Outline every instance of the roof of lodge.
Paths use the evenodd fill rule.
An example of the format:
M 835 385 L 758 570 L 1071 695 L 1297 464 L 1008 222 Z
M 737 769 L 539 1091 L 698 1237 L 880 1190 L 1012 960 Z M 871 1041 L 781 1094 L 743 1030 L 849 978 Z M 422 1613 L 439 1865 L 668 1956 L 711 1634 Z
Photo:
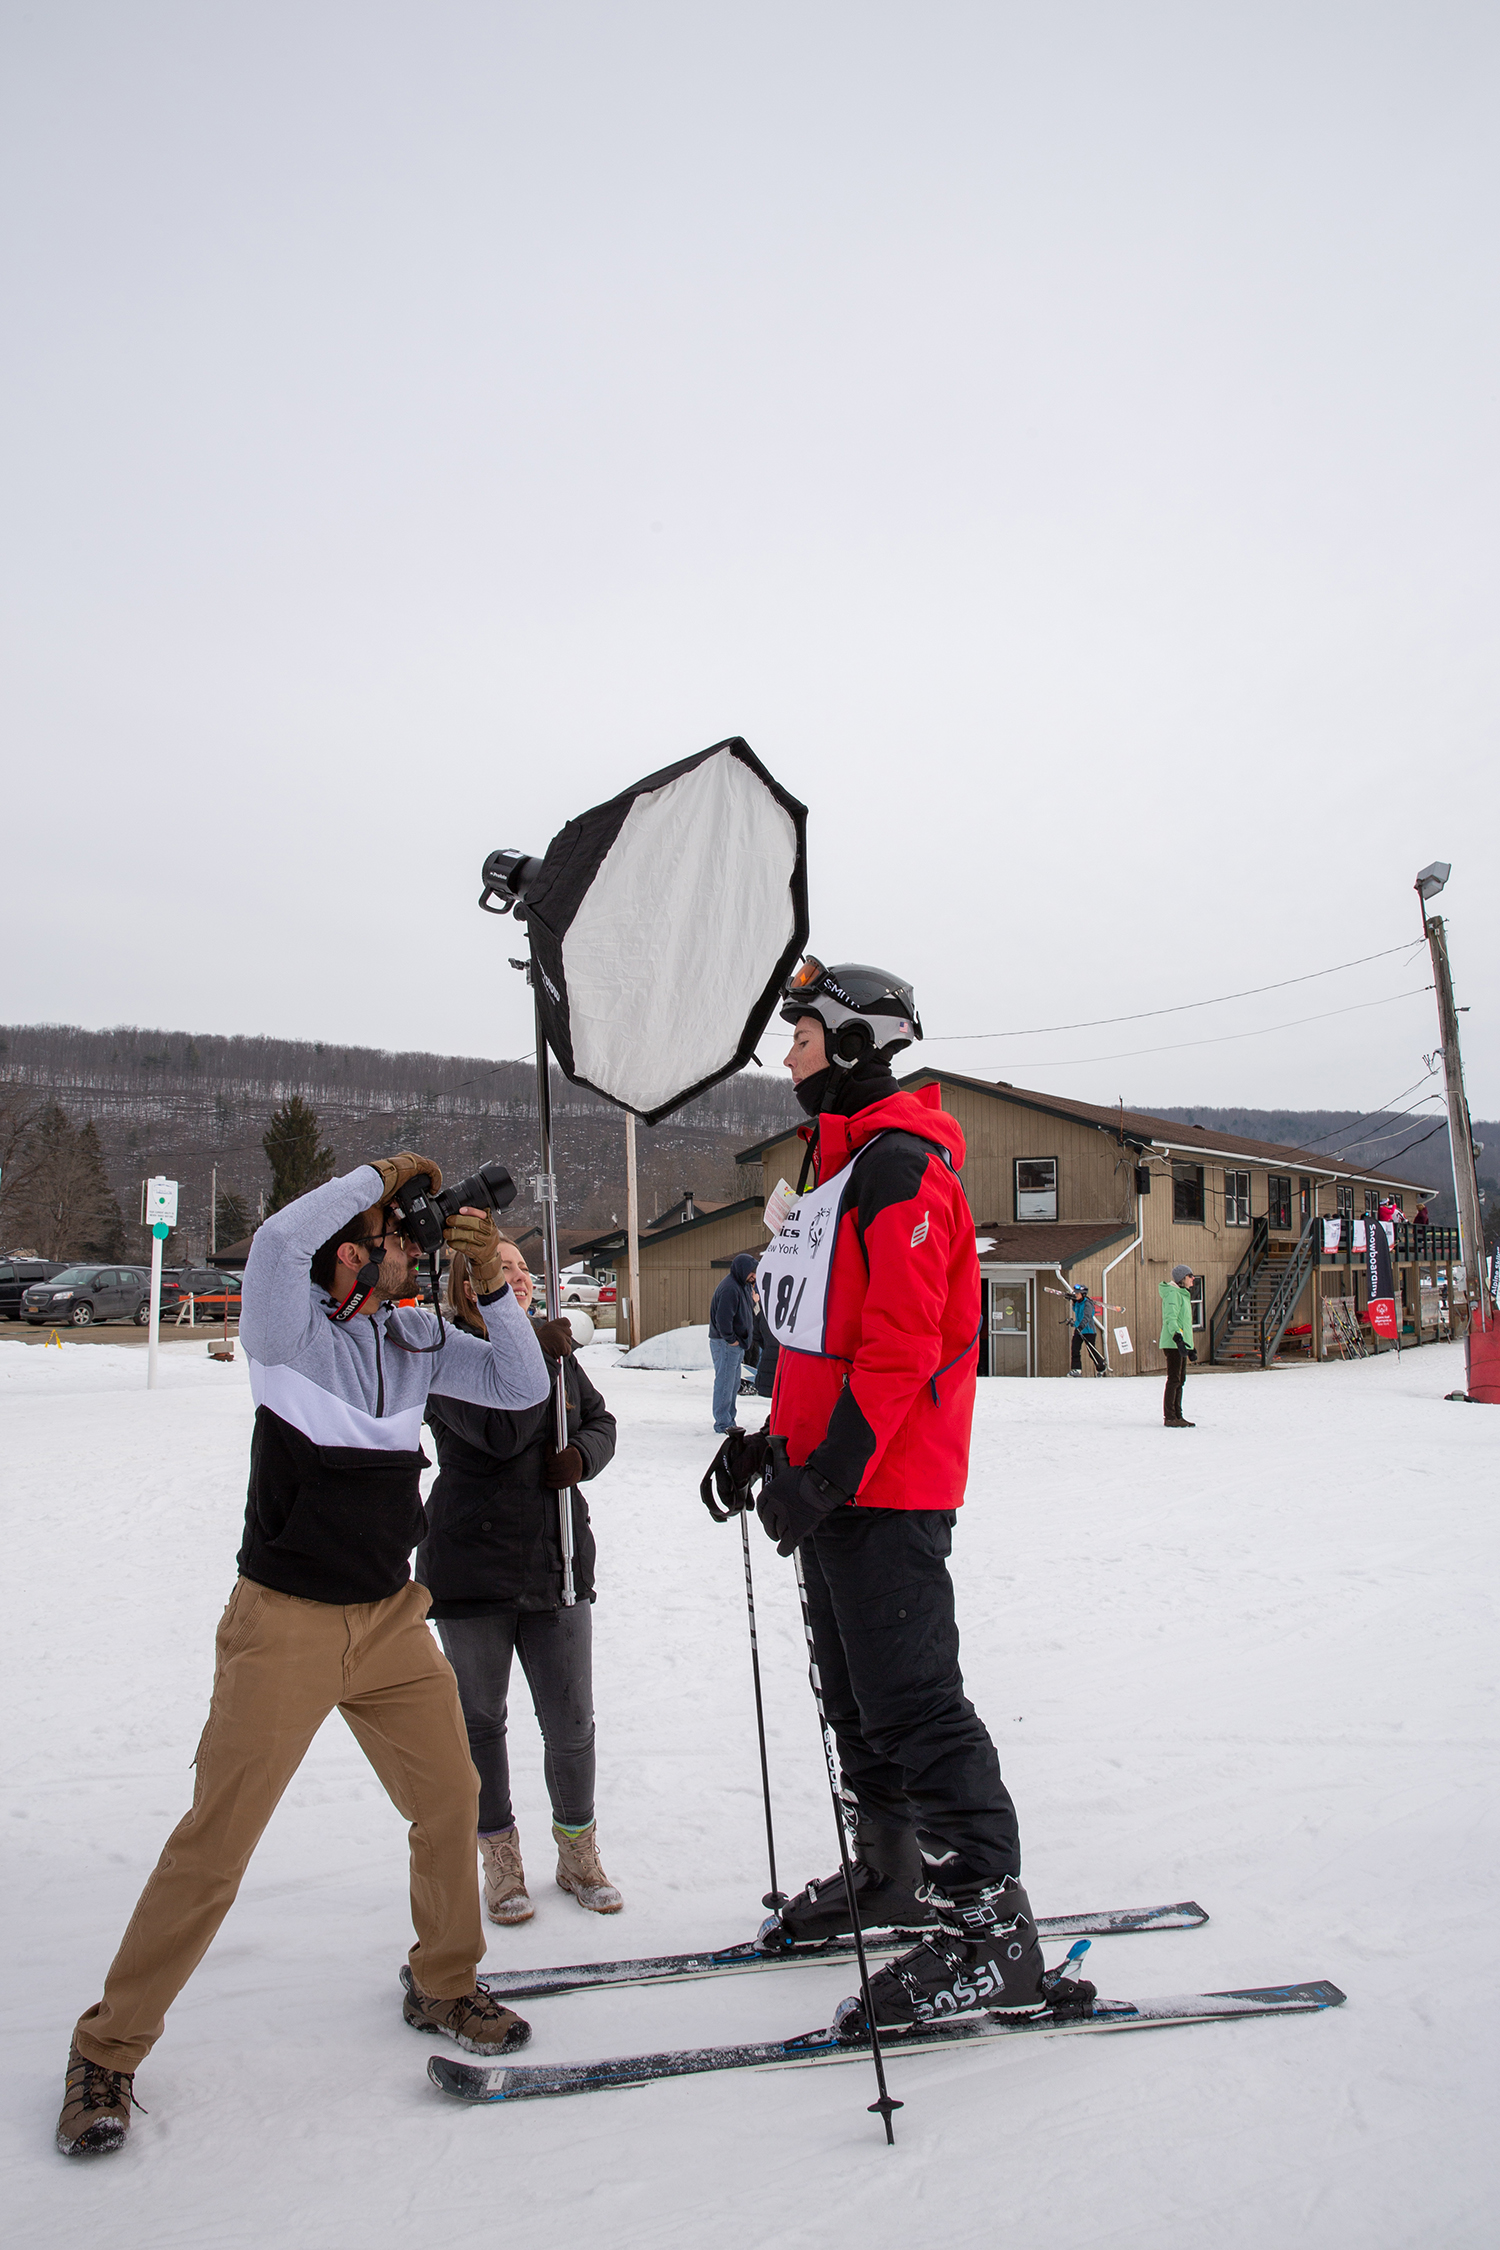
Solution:
M 1390 1171 L 1335 1161 L 1316 1152 L 1224 1133 L 1175 1120 L 1024 1089 L 1003 1081 L 985 1081 L 942 1069 L 924 1067 L 899 1082 L 904 1090 L 944 1082 L 1042 1113 L 1086 1124 L 1143 1143 L 1156 1143 L 1167 1148 L 1279 1164 L 1334 1178 L 1389 1184 L 1432 1193 L 1431 1183 Z M 793 1125 L 736 1155 L 736 1162 L 749 1162 L 797 1131 Z
M 673 1244 L 687 1234 L 717 1221 L 763 1210 L 763 1198 L 757 1196 L 707 1209 L 700 1206 L 699 1217 L 653 1231 L 641 1230 L 637 1245 L 641 1251 Z M 578 1253 L 622 1252 L 626 1245 L 626 1228 L 618 1225 L 575 1245 Z
M 981 1265 L 999 1264 L 1040 1265 L 1068 1267 L 1116 1241 L 1132 1241 L 1135 1232 L 1132 1224 L 1113 1225 L 1097 1220 L 1079 1223 L 1040 1222 L 1012 1223 L 979 1222 L 976 1228 Z

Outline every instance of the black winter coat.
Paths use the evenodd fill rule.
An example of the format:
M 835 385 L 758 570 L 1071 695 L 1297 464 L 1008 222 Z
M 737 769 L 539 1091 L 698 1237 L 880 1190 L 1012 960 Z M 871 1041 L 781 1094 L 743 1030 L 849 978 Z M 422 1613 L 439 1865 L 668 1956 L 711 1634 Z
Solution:
M 544 1458 L 555 1443 L 553 1403 L 518 1411 L 487 1409 L 433 1393 L 426 1412 L 441 1470 L 426 1503 L 427 1532 L 416 1552 L 413 1575 L 431 1590 L 433 1617 L 475 1615 L 499 1609 L 552 1610 L 561 1607 L 562 1561 L 557 1491 L 543 1482 Z M 582 1454 L 584 1479 L 595 1477 L 614 1456 L 617 1424 L 589 1377 L 570 1359 L 561 1363 L 548 1356 L 554 1389 L 562 1366 L 568 1407 L 569 1442 Z M 574 1493 L 574 1585 L 579 1598 L 594 1599 L 595 1545 L 586 1502 Z

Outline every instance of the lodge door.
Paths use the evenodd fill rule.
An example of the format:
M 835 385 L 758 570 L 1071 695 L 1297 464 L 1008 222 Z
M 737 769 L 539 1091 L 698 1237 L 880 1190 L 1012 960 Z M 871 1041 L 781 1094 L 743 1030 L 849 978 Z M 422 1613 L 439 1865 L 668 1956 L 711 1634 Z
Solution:
M 988 1298 L 987 1336 L 989 1348 L 989 1374 L 996 1376 L 1028 1376 L 1031 1372 L 1031 1343 L 1033 1282 L 1027 1278 L 1010 1281 L 994 1280 L 987 1284 Z

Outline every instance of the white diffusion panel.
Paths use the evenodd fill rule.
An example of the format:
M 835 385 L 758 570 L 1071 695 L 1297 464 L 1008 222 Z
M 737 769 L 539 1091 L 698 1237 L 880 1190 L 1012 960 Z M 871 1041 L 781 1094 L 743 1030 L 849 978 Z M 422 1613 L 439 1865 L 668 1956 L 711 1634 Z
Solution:
M 634 803 L 563 940 L 574 1067 L 577 1075 L 632 1109 L 648 1112 L 725 1068 L 735 1055 L 751 1014 L 793 935 L 796 834 L 792 819 L 752 770 L 727 749 Z

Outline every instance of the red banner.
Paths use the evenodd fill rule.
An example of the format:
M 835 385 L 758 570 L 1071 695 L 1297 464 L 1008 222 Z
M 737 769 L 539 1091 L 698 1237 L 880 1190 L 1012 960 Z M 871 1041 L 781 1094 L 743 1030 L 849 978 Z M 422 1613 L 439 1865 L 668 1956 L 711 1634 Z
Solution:
M 1395 1300 L 1389 1296 L 1370 1299 L 1366 1309 L 1371 1327 L 1377 1335 L 1389 1341 L 1396 1341 L 1399 1336 L 1399 1325 Z

